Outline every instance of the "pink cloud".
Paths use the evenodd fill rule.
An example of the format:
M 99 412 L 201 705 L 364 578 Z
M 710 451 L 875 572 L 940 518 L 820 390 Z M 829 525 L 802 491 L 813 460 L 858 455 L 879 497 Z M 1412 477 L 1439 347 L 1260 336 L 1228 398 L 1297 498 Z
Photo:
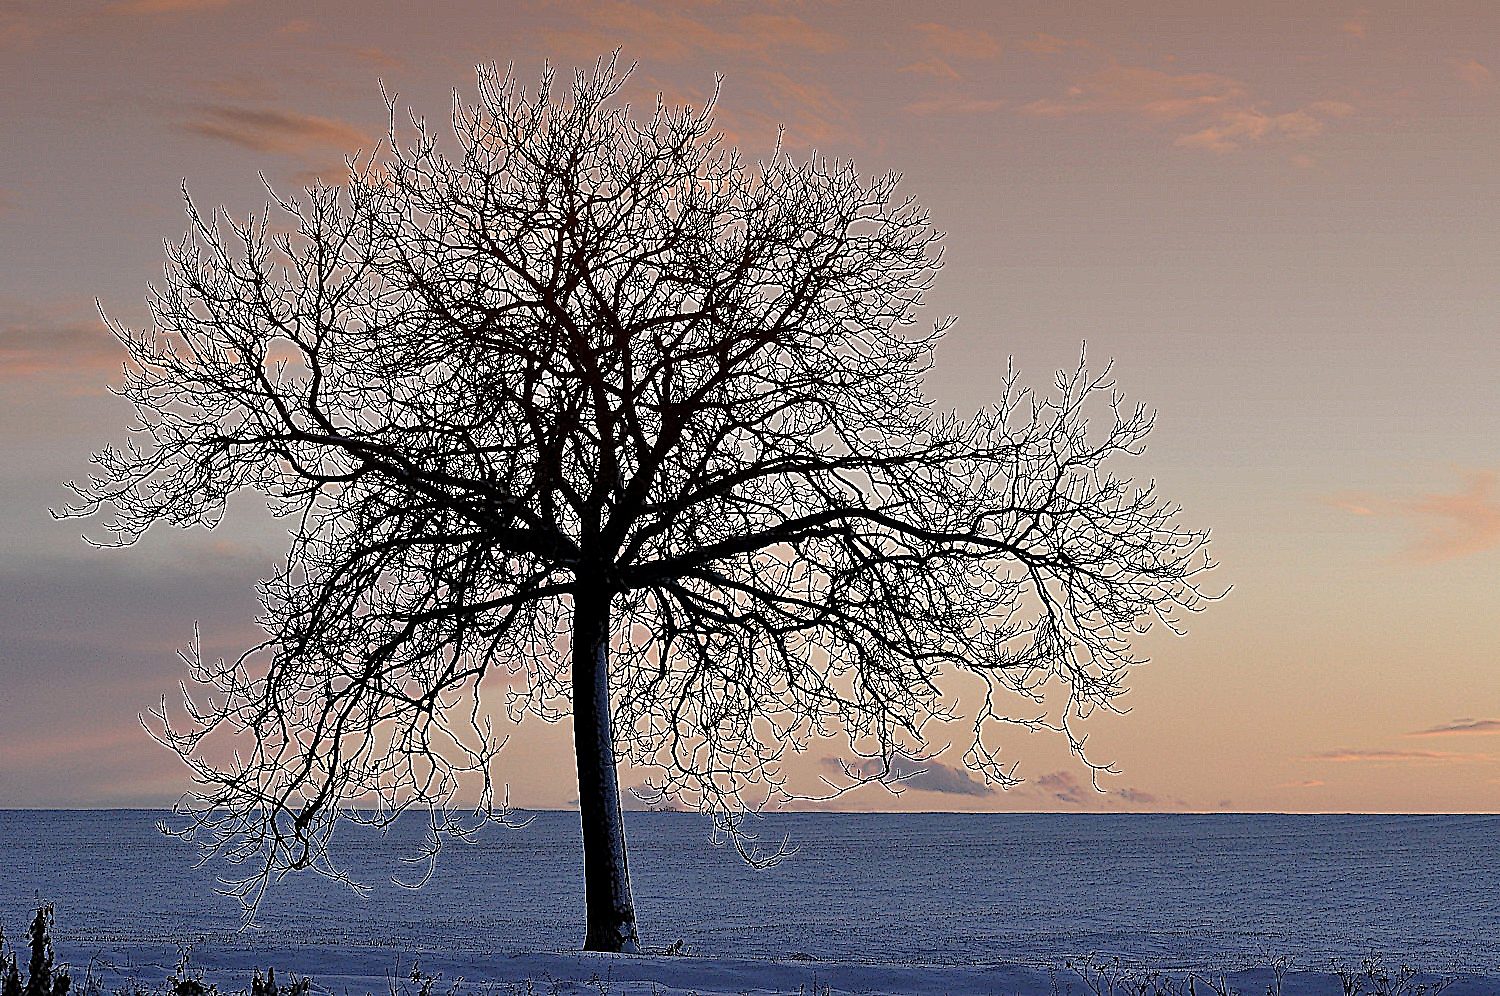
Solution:
M 1312 788 L 1322 786 L 1326 784 L 1324 780 L 1318 779 L 1304 779 L 1279 784 L 1277 788 Z
M 1071 805 L 1081 805 L 1089 801 L 1091 788 L 1083 784 L 1073 772 L 1065 770 L 1040 775 L 1034 781 L 1034 785 L 1056 801 Z

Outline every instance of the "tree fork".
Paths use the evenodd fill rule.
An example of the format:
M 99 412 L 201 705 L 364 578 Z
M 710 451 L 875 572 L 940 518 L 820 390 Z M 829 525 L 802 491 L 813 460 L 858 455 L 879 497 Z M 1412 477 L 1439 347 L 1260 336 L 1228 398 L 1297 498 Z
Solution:
M 637 954 L 640 947 L 630 883 L 614 743 L 608 673 L 608 658 L 611 620 L 609 591 L 580 577 L 575 591 L 572 648 L 573 714 L 583 852 L 587 925 L 584 950 Z

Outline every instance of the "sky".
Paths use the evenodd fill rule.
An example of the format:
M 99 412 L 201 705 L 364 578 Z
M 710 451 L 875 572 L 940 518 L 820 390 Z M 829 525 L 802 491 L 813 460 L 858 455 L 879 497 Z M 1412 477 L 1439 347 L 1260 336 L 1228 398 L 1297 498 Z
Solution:
M 1148 452 L 1128 469 L 1182 503 L 1187 524 L 1212 528 L 1219 581 L 1234 588 L 1178 638 L 1156 631 L 1139 644 L 1152 661 L 1132 674 L 1127 714 L 1091 721 L 1090 750 L 1122 770 L 1096 793 L 1058 744 L 1025 735 L 1007 745 L 1027 782 L 1010 792 L 989 791 L 944 754 L 896 798 L 875 789 L 839 800 L 848 809 L 1500 812 L 1500 72 L 1500 7 L 1488 2 L 1408 3 L 693 2 L 333 3 L 136 0 L 65 3 L 0 1 L 0 563 L 0 806 L 96 807 L 168 805 L 190 786 L 180 761 L 148 739 L 137 719 L 184 677 L 175 653 L 200 626 L 205 652 L 231 654 L 256 639 L 254 583 L 281 553 L 277 527 L 246 497 L 215 531 L 154 531 L 130 551 L 94 551 L 50 514 L 102 444 L 121 441 L 130 411 L 108 393 L 123 359 L 94 305 L 131 326 L 146 324 L 145 285 L 162 274 L 162 242 L 185 231 L 181 186 L 244 217 L 267 201 L 258 173 L 280 191 L 341 176 L 343 155 L 371 147 L 387 125 L 380 83 L 420 115 L 443 121 L 455 89 L 472 96 L 475 64 L 496 62 L 534 80 L 547 59 L 568 70 L 616 49 L 637 67 L 626 95 L 701 103 L 724 75 L 717 122 L 747 155 L 765 154 L 782 125 L 789 149 L 851 158 L 866 175 L 896 170 L 946 235 L 946 259 L 927 317 L 958 316 L 928 381 L 939 405 L 970 411 L 993 398 L 1009 357 L 1038 386 L 1086 349 L 1092 363 L 1113 359 L 1120 387 L 1161 412 Z M 518 806 L 567 807 L 576 796 L 567 729 L 527 721 L 498 776 Z

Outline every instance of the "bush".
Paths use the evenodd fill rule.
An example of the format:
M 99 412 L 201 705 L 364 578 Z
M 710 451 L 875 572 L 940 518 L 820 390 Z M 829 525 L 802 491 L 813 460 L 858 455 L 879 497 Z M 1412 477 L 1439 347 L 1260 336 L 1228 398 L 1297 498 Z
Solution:
M 3 925 L 0 925 L 0 996 L 67 996 L 72 981 L 66 966 L 56 967 L 50 935 L 53 918 L 53 907 L 48 904 L 38 908 L 28 932 L 29 957 L 26 978 L 23 983 L 20 973 L 19 958 L 6 946 Z

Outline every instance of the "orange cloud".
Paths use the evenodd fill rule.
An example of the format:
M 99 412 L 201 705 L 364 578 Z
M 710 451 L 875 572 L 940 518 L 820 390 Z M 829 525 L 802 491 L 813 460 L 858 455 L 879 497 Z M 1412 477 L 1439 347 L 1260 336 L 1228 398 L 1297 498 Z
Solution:
M 372 46 L 355 46 L 337 45 L 328 47 L 330 51 L 334 51 L 346 54 L 365 64 L 378 69 L 394 70 L 407 68 L 410 64 L 407 59 L 378 47 Z
M 1086 49 L 1094 47 L 1093 43 L 1085 39 L 1066 39 L 1044 33 L 1040 33 L 1032 38 L 1020 42 L 1020 47 L 1029 52 L 1041 55 L 1052 55 L 1059 54 L 1070 49 Z
M 973 28 L 958 29 L 936 22 L 916 24 L 913 29 L 921 35 L 923 48 L 934 55 L 947 59 L 968 59 L 983 60 L 997 58 L 1001 53 L 1000 43 L 989 33 L 981 29 Z
M 1463 763 L 1494 760 L 1489 755 L 1441 751 L 1342 748 L 1306 756 L 1303 760 L 1324 761 L 1339 763 L 1408 763 L 1412 762 Z
M 1007 106 L 1007 101 L 1000 99 L 974 98 L 955 95 L 948 95 L 915 101 L 905 105 L 905 110 L 916 115 L 961 115 L 989 113 L 1000 110 Z
M 21 12 L 0 9 L 0 47 L 20 47 L 34 40 L 38 31 L 33 20 Z
M 1368 27 L 1366 18 L 1367 12 L 1361 11 L 1359 14 L 1344 21 L 1340 26 L 1340 30 L 1344 33 L 1358 39 L 1363 40 L 1367 37 Z
M 1304 779 L 1279 784 L 1277 788 L 1312 788 L 1322 786 L 1326 784 L 1324 780 L 1318 779 Z
M 1362 499 L 1356 496 L 1352 498 L 1340 497 L 1330 497 L 1322 499 L 1323 503 L 1353 515 L 1364 517 L 1374 516 L 1378 513 L 1367 503 L 1368 499 Z
M 123 14 L 144 14 L 181 13 L 204 11 L 228 6 L 232 0 L 122 0 L 108 7 L 111 12 Z
M 105 373 L 119 370 L 125 359 L 124 351 L 99 320 L 65 319 L 21 303 L 8 303 L 0 307 L 0 380 L 25 380 L 40 377 L 83 375 L 100 382 Z
M 1214 73 L 1171 74 L 1152 68 L 1113 63 L 1082 78 L 1069 87 L 1061 99 L 1041 99 L 1026 105 L 1023 109 L 1028 114 L 1043 117 L 1062 117 L 1078 115 L 1115 114 L 1135 115 L 1157 120 L 1172 120 L 1244 98 L 1243 86 L 1234 80 Z
M 681 5 L 627 2 L 623 0 L 607 0 L 601 3 L 573 6 L 577 27 L 543 30 L 549 48 L 569 56 L 591 60 L 618 47 L 624 56 L 679 63 L 693 57 L 750 54 L 764 57 L 793 48 L 823 54 L 843 47 L 844 39 L 816 28 L 790 14 L 748 14 L 715 24 L 688 13 Z
M 930 76 L 955 82 L 961 76 L 951 65 L 939 58 L 932 57 L 902 66 L 899 72 Z
M 1494 82 L 1494 76 L 1491 70 L 1473 58 L 1461 61 L 1454 58 L 1451 63 L 1455 76 L 1475 90 L 1484 90 Z
M 1062 97 L 1039 99 L 1023 106 L 1023 113 L 1046 118 L 1098 115 L 1110 115 L 1139 118 L 1154 126 L 1181 129 L 1173 142 L 1179 147 L 1222 153 L 1232 152 L 1248 144 L 1273 140 L 1306 141 L 1324 132 L 1328 120 L 1353 114 L 1353 106 L 1343 101 L 1315 101 L 1284 112 L 1264 111 L 1242 82 L 1213 72 L 1176 74 L 1149 67 L 1112 63 L 1085 76 L 1067 88 Z
M 333 119 L 270 108 L 260 109 L 231 105 L 210 105 L 200 108 L 200 118 L 181 125 L 182 130 L 242 146 L 256 151 L 298 154 L 304 154 L 313 149 L 334 148 L 347 153 L 372 146 L 371 138 L 352 125 Z
M 1449 723 L 1405 734 L 1409 737 L 1437 737 L 1471 735 L 1500 735 L 1500 719 L 1459 719 Z
M 1492 471 L 1476 471 L 1465 475 L 1467 484 L 1465 489 L 1455 494 L 1431 494 L 1397 504 L 1397 508 L 1409 516 L 1428 522 L 1428 529 L 1409 550 L 1418 562 L 1433 563 L 1464 557 L 1500 546 L 1500 499 L 1496 487 L 1500 476 Z
M 1219 153 L 1232 151 L 1247 143 L 1275 137 L 1303 140 L 1322 134 L 1326 126 L 1323 118 L 1313 115 L 1312 110 L 1326 116 L 1343 116 L 1352 112 L 1352 107 L 1341 102 L 1328 101 L 1315 104 L 1306 109 L 1272 115 L 1253 109 L 1226 112 L 1218 121 L 1197 132 L 1179 136 L 1173 143 L 1181 147 L 1200 148 Z
M 740 31 L 758 40 L 759 46 L 768 49 L 800 49 L 816 53 L 825 54 L 840 50 L 845 46 L 845 40 L 838 36 L 814 28 L 799 18 L 789 15 L 757 14 L 745 14 L 738 19 L 737 26 Z
M 787 127 L 787 144 L 807 146 L 854 140 L 855 136 L 848 126 L 850 115 L 846 106 L 828 87 L 778 70 L 766 70 L 756 74 L 764 89 L 767 106 L 775 113 L 775 124 Z M 765 116 L 749 111 L 746 117 L 761 118 Z M 772 130 L 772 122 L 768 118 L 765 122 L 768 132 Z
M 919 39 L 920 59 L 899 68 L 901 72 L 928 76 L 950 84 L 958 83 L 962 75 L 952 64 L 959 61 L 990 61 L 1001 55 L 1001 44 L 990 34 L 980 29 L 957 29 L 934 21 L 913 25 L 913 32 Z M 906 112 L 920 115 L 959 115 L 988 113 L 1006 106 L 1005 100 L 958 92 L 938 92 L 931 96 L 908 103 L 905 107 Z

